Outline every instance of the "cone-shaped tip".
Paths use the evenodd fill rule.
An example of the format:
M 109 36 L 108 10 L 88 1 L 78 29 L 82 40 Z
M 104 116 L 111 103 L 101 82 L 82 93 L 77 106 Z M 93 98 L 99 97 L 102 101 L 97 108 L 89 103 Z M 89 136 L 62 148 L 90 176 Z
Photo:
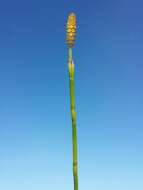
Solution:
M 68 15 L 71 16 L 75 16 L 75 13 L 72 12 Z
M 70 13 L 68 17 L 67 24 L 67 34 L 66 32 L 67 36 L 66 39 L 68 47 L 73 47 L 75 39 L 76 31 L 76 17 L 74 13 Z

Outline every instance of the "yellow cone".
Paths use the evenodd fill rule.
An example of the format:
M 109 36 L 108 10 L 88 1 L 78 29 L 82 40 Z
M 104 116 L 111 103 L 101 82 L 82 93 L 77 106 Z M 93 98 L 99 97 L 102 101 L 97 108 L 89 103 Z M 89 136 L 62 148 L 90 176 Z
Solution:
M 76 17 L 74 13 L 72 13 L 68 16 L 67 25 L 67 35 L 66 39 L 68 47 L 73 47 L 75 39 L 76 31 Z

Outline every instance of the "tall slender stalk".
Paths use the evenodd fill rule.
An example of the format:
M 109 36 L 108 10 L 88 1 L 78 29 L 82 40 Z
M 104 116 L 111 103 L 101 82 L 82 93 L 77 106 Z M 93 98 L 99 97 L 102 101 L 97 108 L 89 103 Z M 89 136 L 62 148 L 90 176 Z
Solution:
M 72 135 L 73 151 L 73 170 L 74 186 L 74 190 L 78 190 L 78 176 L 77 155 L 77 140 L 76 123 L 76 118 L 75 105 L 74 88 L 74 64 L 72 58 L 72 53 L 71 55 L 72 50 L 73 49 L 69 48 L 69 60 L 68 64 L 69 74 L 70 93 L 70 107 L 71 111 L 72 125 Z
M 78 190 L 78 170 L 77 153 L 77 139 L 76 124 L 76 120 L 75 103 L 74 86 L 74 65 L 72 55 L 72 49 L 74 42 L 75 37 L 76 21 L 75 15 L 73 14 L 74 13 L 70 14 L 68 18 L 67 31 L 67 35 L 68 53 L 68 65 L 69 77 L 70 95 L 70 107 L 71 111 L 72 127 L 72 131 L 73 155 L 73 172 L 74 186 L 74 190 Z

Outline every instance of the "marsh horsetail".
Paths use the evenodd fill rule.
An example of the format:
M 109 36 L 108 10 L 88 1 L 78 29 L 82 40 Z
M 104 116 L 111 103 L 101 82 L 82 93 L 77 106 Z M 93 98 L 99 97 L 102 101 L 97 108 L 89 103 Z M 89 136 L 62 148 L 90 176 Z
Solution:
M 70 97 L 70 107 L 71 111 L 72 129 L 72 135 L 73 153 L 73 174 L 74 186 L 74 190 L 78 190 L 78 170 L 77 153 L 77 142 L 76 125 L 76 119 L 75 104 L 74 87 L 74 66 L 72 54 L 72 49 L 74 44 L 76 32 L 76 17 L 74 13 L 71 13 L 68 17 L 66 31 L 66 40 L 68 48 L 68 63 L 69 79 Z

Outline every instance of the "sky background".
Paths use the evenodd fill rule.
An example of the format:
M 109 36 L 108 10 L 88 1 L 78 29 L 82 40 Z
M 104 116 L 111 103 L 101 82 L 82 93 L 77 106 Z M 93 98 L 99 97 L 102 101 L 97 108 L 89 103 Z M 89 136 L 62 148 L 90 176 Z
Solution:
M 53 0 L 27 0 L 23 1 L 15 0 L 0 1 L 0 190 L 73 190 L 72 167 L 72 150 L 71 125 L 69 99 L 69 85 L 67 65 L 67 47 L 65 43 L 65 30 L 67 17 L 70 12 L 75 12 L 77 19 L 77 38 L 73 53 L 75 65 L 75 86 L 77 121 L 78 144 L 79 178 L 79 190 L 143 190 L 143 83 L 143 1 L 139 0 L 90 0 L 86 1 L 64 0 L 57 1 Z

